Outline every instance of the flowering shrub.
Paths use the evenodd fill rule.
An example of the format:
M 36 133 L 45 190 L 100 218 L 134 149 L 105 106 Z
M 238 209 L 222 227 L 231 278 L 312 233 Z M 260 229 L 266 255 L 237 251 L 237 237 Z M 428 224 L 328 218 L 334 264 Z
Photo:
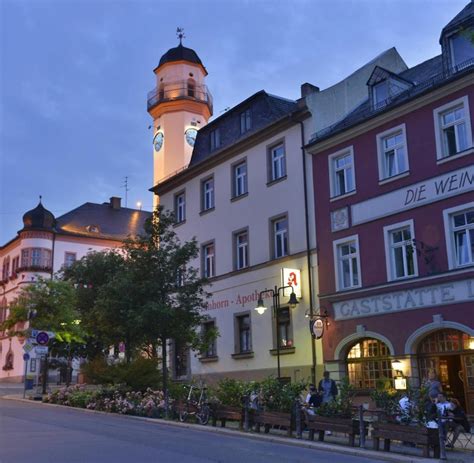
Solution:
M 53 392 L 43 399 L 44 402 L 108 412 L 156 418 L 161 417 L 164 410 L 164 395 L 162 391 L 155 391 L 149 388 L 144 392 L 136 391 L 123 392 L 123 390 L 112 388 L 105 388 L 92 391 L 87 389 L 82 385 L 75 385 L 58 390 Z

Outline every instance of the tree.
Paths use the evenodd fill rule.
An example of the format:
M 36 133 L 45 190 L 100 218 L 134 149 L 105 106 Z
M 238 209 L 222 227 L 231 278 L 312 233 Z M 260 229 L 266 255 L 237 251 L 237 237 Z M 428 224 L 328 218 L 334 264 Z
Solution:
M 204 288 L 206 282 L 191 265 L 191 261 L 198 257 L 198 246 L 195 239 L 182 243 L 173 230 L 174 220 L 173 215 L 159 207 L 146 223 L 143 234 L 125 241 L 123 249 L 125 260 L 122 269 L 113 276 L 109 282 L 100 288 L 95 308 L 103 324 L 109 323 L 113 336 L 123 336 L 127 346 L 127 355 L 131 356 L 134 350 L 140 349 L 147 352 L 152 356 L 157 356 L 157 346 L 161 344 L 161 351 L 164 389 L 166 404 L 168 400 L 167 346 L 170 339 L 181 345 L 185 344 L 194 349 L 200 349 L 207 345 L 218 334 L 214 331 L 208 331 L 204 339 L 197 329 L 207 317 L 203 312 L 207 305 L 206 300 L 208 295 Z

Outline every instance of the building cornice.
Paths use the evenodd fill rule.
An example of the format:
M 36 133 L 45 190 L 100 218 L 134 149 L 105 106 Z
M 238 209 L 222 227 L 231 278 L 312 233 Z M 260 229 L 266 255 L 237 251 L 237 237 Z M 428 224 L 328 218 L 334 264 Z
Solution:
M 473 84 L 473 79 L 472 72 L 458 79 L 450 82 L 443 86 L 408 101 L 404 102 L 393 108 L 360 122 L 355 125 L 335 134 L 335 135 L 319 142 L 317 140 L 307 145 L 306 149 L 309 154 L 314 155 L 318 154 L 350 140 L 380 126 L 423 107 L 455 92 L 463 89 Z
M 289 128 L 310 117 L 311 114 L 306 106 L 281 118 L 277 121 L 255 133 L 248 136 L 229 146 L 222 149 L 199 163 L 188 168 L 178 173 L 170 178 L 160 182 L 149 190 L 158 195 L 166 193 L 180 186 L 187 181 L 208 170 L 236 156 L 240 155 L 245 151 L 257 145 Z

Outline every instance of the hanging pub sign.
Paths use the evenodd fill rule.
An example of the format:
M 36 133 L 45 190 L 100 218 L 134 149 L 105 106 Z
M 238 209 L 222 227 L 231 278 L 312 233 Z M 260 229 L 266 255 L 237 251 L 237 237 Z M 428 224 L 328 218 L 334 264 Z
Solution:
M 310 331 L 312 335 L 315 339 L 320 339 L 323 337 L 325 324 L 322 318 L 318 317 L 313 320 L 310 321 Z
M 301 289 L 301 273 L 299 269 L 282 268 L 282 286 L 291 286 L 297 297 L 299 300 L 302 296 Z M 283 296 L 289 297 L 291 293 L 291 288 L 285 288 Z

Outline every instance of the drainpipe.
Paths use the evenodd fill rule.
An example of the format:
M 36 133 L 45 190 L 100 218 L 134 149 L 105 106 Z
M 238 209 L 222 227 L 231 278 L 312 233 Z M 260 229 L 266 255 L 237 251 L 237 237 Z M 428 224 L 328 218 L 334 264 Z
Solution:
M 305 227 L 306 237 L 306 251 L 308 274 L 309 299 L 310 305 L 309 309 L 310 319 L 312 319 L 314 315 L 313 290 L 311 263 L 311 253 L 310 240 L 309 221 L 308 198 L 306 170 L 306 161 L 304 145 L 305 145 L 305 138 L 304 123 L 301 121 L 296 121 L 300 124 L 301 140 L 301 148 L 303 172 L 304 194 Z M 316 384 L 316 348 L 314 339 L 311 334 L 312 365 L 312 372 L 311 376 L 313 384 Z

